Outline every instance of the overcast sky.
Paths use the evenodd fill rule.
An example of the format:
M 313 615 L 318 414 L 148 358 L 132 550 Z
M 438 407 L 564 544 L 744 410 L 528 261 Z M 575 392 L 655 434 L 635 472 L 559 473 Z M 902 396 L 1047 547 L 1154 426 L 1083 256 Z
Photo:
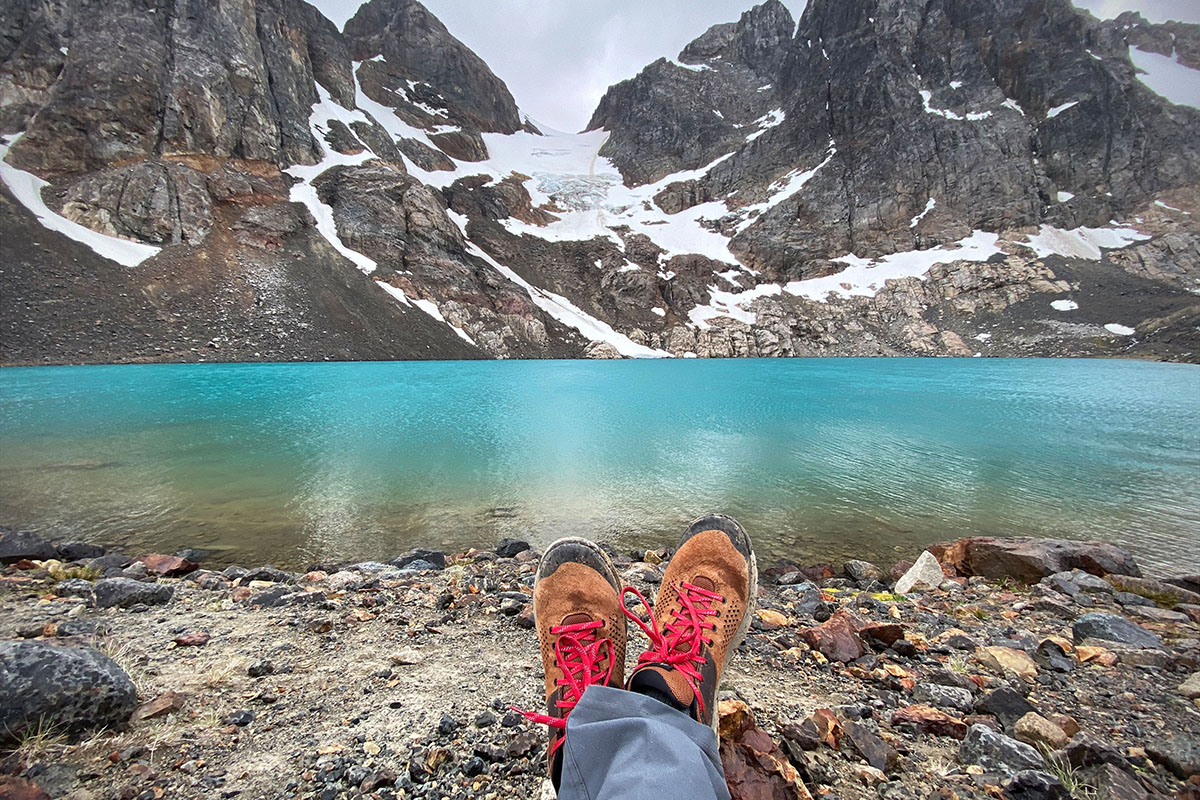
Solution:
M 524 113 L 552 128 L 568 131 L 582 130 L 607 86 L 633 76 L 659 56 L 675 57 L 682 47 L 714 24 L 736 20 L 755 0 L 486 0 L 421 0 L 454 35 L 482 57 L 509 88 Z M 1173 19 L 1200 23 L 1200 0 L 1075 0 L 1076 4 L 1105 19 L 1129 8 L 1138 9 L 1153 23 Z M 309 0 L 340 26 L 354 14 L 359 0 Z M 782 0 L 798 19 L 806 0 Z

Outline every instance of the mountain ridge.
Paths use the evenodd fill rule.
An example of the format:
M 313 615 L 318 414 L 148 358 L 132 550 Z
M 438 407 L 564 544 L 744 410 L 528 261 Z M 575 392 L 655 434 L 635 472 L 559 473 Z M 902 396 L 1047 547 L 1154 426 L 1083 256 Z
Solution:
M 416 0 L 371 0 L 340 30 L 302 0 L 243 0 L 216 11 L 175 0 L 110 4 L 21 0 L 0 13 L 0 134 L 8 135 L 0 229 L 50 252 L 9 254 L 0 277 L 0 311 L 7 319 L 0 361 L 384 358 L 849 355 L 1135 355 L 1196 361 L 1200 249 L 1195 220 L 1200 182 L 1200 145 L 1186 135 L 1200 111 L 1167 101 L 1142 84 L 1131 57 L 1168 59 L 1190 73 L 1200 26 L 1153 25 L 1131 15 L 1102 23 L 1058 0 L 972 0 L 969 9 L 936 0 L 811 2 L 797 24 L 778 0 L 761 3 L 609 90 L 583 134 L 546 136 L 521 117 L 504 83 Z M 54 238 L 72 226 L 137 242 L 150 254 L 117 280 L 112 262 Z M 100 314 L 75 291 L 85 277 L 95 293 L 138 296 Z M 94 325 L 118 331 L 110 339 L 87 335 Z M 196 263 L 222 266 L 196 281 Z M 71 261 L 46 271 L 54 252 Z

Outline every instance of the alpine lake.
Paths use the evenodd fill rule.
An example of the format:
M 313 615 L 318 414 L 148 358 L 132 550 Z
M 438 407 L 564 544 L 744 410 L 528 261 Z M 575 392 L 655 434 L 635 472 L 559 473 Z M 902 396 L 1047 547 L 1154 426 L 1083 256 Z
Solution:
M 1200 370 L 1198 366 L 1117 360 L 777 359 L 765 360 L 527 361 L 148 365 L 7 368 L 0 371 L 0 523 L 54 539 L 94 541 L 132 554 L 212 549 L 211 563 L 302 567 L 314 563 L 389 559 L 416 545 L 456 552 L 514 536 L 543 547 L 559 536 L 582 535 L 632 550 L 672 545 L 691 517 L 716 509 L 738 516 L 753 537 L 762 564 L 786 557 L 804 563 L 864 558 L 884 566 L 916 556 L 925 544 L 968 535 L 1023 535 L 1105 539 L 1129 548 L 1143 566 L 1170 573 L 1200 570 Z

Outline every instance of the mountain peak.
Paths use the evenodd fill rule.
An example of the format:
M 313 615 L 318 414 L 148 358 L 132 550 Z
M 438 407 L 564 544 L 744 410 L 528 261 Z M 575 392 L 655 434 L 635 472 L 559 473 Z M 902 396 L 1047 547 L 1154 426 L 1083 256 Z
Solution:
M 747 66 L 763 75 L 774 75 L 781 65 L 784 49 L 781 45 L 791 39 L 795 26 L 795 21 L 786 7 L 778 0 L 767 0 L 743 13 L 738 22 L 715 25 L 684 48 L 678 56 L 682 63 L 694 64 L 713 59 L 719 59 Z

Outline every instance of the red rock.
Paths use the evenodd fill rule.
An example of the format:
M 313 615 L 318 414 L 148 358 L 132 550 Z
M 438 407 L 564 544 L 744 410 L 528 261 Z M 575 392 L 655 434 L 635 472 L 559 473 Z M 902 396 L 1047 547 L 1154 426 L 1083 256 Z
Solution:
M 825 563 L 820 563 L 815 565 L 799 567 L 797 571 L 804 575 L 810 581 L 819 583 L 820 581 L 835 577 L 838 573 L 831 564 Z
M 204 646 L 210 639 L 211 635 L 205 632 L 193 632 L 176 637 L 173 641 L 176 645 L 182 647 Z
M 253 591 L 250 587 L 244 586 L 239 586 L 232 592 L 232 600 L 235 602 L 241 602 L 248 599 L 252 596 Z
M 826 623 L 797 631 L 800 639 L 829 659 L 845 663 L 853 661 L 866 654 L 867 650 L 862 640 L 858 635 L 858 627 L 851 615 L 846 610 L 838 610 Z
M 1053 539 L 970 537 L 950 542 L 939 543 L 928 548 L 944 565 L 952 567 L 959 575 L 984 577 L 997 579 L 1009 578 L 1033 584 L 1051 574 L 1077 568 L 1096 575 L 1118 574 L 1140 576 L 1141 572 L 1131 555 L 1114 545 L 1100 542 L 1084 542 Z
M 949 737 L 961 740 L 965 738 L 969 727 L 961 720 L 929 706 L 923 705 L 911 705 L 900 709 L 893 713 L 891 721 L 892 726 L 911 725 L 920 733 Z
M 832 710 L 828 708 L 820 708 L 815 710 L 809 719 L 815 726 L 818 732 L 818 739 L 832 749 L 840 749 L 840 742 L 843 730 L 839 720 Z
M 175 556 L 171 556 L 160 554 L 149 554 L 140 557 L 136 561 L 143 563 L 149 572 L 162 576 L 174 576 L 186 574 L 197 569 L 198 565 L 186 559 Z
M 915 562 L 908 560 L 902 560 L 893 565 L 889 572 L 889 576 L 893 582 L 898 581 L 907 571 L 913 567 Z
M 905 637 L 904 629 L 901 625 L 893 623 L 873 623 L 860 628 L 858 632 L 861 637 L 879 642 L 886 647 L 894 644 Z
M 798 773 L 777 743 L 756 725 L 748 707 L 739 701 L 721 701 L 719 708 L 720 753 L 731 800 L 813 800 Z
M 132 721 L 138 721 L 157 718 L 181 710 L 185 702 L 185 696 L 173 691 L 169 691 L 158 697 L 139 706 L 132 715 Z
M 50 796 L 34 783 L 23 779 L 9 776 L 0 776 L 0 800 L 50 800 Z

